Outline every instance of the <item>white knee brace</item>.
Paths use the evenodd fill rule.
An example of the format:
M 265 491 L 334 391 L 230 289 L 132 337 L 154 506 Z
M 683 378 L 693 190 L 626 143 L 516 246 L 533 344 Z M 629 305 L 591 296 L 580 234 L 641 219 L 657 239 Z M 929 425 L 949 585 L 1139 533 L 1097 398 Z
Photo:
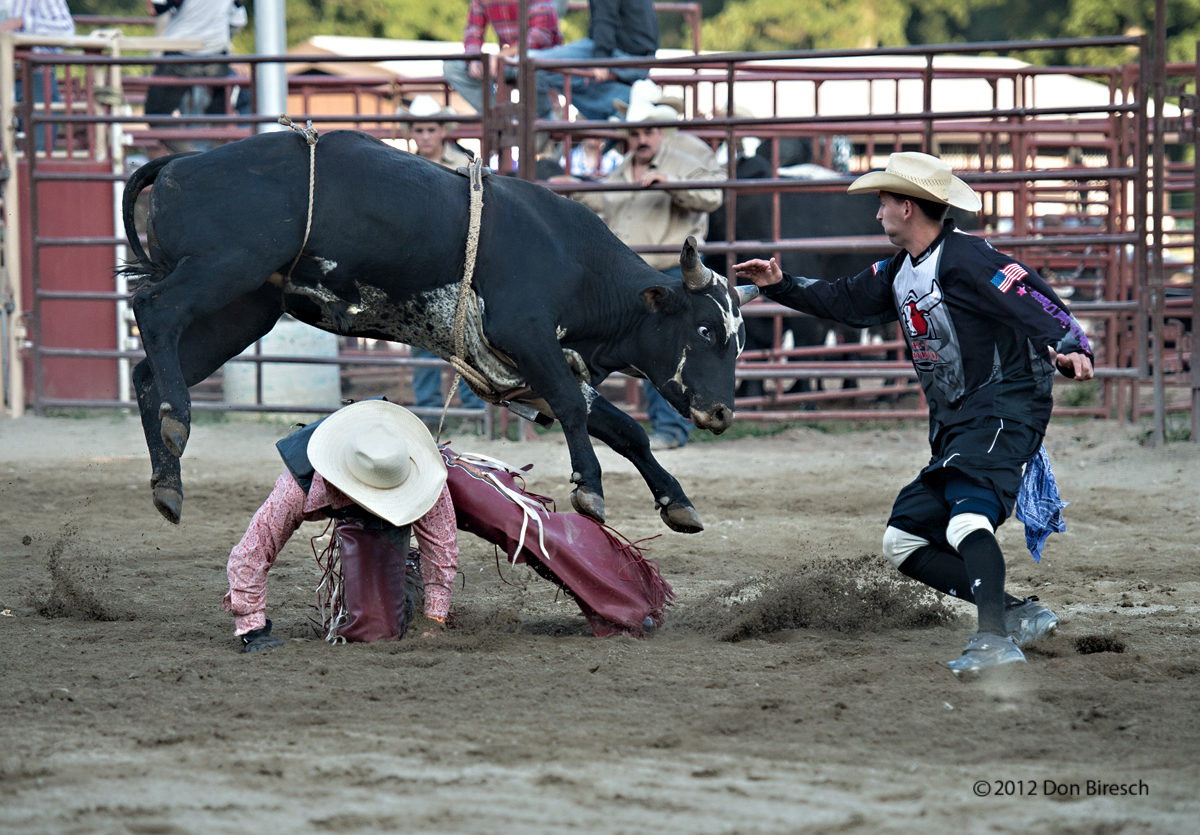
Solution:
M 957 550 L 964 539 L 970 534 L 977 530 L 985 530 L 990 533 L 994 533 L 994 529 L 989 519 L 981 514 L 971 513 L 963 513 L 952 517 L 947 527 L 946 536 L 950 545 Z
M 882 545 L 883 555 L 898 568 L 910 556 L 917 550 L 930 544 L 928 540 L 889 525 L 885 532 Z

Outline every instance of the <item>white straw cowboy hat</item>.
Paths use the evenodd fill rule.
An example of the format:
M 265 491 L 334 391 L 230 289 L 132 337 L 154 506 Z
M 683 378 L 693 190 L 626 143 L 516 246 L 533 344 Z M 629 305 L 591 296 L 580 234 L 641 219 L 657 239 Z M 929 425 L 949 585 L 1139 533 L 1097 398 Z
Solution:
M 330 415 L 317 427 L 309 441 L 307 452 L 311 464 L 324 479 L 368 511 L 398 526 L 409 524 L 427 513 L 436 502 L 447 479 L 447 470 L 434 440 L 421 420 L 400 405 L 380 400 L 368 400 L 350 405 Z
M 681 98 L 665 96 L 659 85 L 648 79 L 639 79 L 631 87 L 629 104 L 617 99 L 612 100 L 615 110 L 623 116 L 625 122 L 658 121 L 668 121 L 679 120 L 682 116 L 684 104 Z
M 424 117 L 434 117 L 457 116 L 457 112 L 452 107 L 439 105 L 437 101 L 431 96 L 426 94 L 422 94 L 415 97 L 407 108 L 402 106 L 397 108 L 397 114 L 410 117 L 413 122 L 419 122 Z M 449 134 L 457 128 L 457 122 L 440 122 Z M 402 123 L 402 129 L 407 132 L 411 127 L 411 123 Z
M 981 200 L 971 187 L 953 175 L 950 165 L 931 155 L 915 152 L 898 152 L 890 155 L 886 169 L 865 174 L 853 182 L 847 190 L 851 194 L 874 191 L 882 191 L 930 200 L 973 212 L 981 209 Z

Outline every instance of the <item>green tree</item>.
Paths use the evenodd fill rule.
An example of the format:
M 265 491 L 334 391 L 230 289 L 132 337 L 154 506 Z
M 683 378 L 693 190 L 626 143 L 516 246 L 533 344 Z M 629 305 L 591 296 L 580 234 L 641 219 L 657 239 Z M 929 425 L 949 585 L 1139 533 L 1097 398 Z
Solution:
M 906 43 L 904 25 L 909 15 L 909 3 L 904 0 L 824 0 L 820 2 L 798 2 L 794 0 L 736 0 L 726 3 L 720 13 L 703 23 L 702 41 L 704 48 L 727 51 L 756 51 L 833 48 L 869 48 L 881 45 L 902 45 Z
M 706 49 L 749 51 L 887 46 L 895 45 L 995 41 L 1138 34 L 1153 31 L 1154 0 L 954 0 L 728 0 L 715 9 L 720 0 L 705 0 L 705 9 L 714 8 L 703 27 L 703 44 Z M 1200 0 L 1167 0 L 1168 59 L 1192 62 L 1195 58 L 1195 44 L 1200 35 Z M 1062 52 L 1030 51 L 1018 57 L 1038 63 L 1115 64 L 1136 60 L 1136 49 L 1085 48 Z

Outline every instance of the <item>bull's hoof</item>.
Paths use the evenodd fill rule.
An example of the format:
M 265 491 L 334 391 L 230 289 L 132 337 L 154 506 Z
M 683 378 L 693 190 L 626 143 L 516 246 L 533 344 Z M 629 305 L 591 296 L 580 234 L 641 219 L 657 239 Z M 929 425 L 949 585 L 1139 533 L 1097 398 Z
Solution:
M 163 403 L 160 410 L 161 437 L 169 452 L 176 458 L 182 457 L 185 448 L 189 437 L 189 430 L 187 426 L 173 415 L 173 410 L 169 403 Z
M 682 502 L 674 502 L 664 508 L 660 508 L 660 515 L 665 524 L 675 532 L 692 534 L 704 531 L 704 526 L 694 508 L 690 503 Z
M 182 493 L 175 489 L 163 486 L 155 486 L 153 490 L 153 496 L 154 506 L 166 520 L 173 524 L 180 524 L 183 497 Z
M 605 520 L 604 500 L 602 495 L 581 487 L 571 492 L 571 501 L 576 512 L 603 524 Z

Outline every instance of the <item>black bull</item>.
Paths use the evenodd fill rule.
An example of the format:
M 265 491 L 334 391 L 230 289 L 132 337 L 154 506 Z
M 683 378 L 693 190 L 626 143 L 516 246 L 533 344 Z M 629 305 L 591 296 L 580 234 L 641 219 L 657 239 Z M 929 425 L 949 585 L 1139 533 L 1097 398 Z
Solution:
M 469 217 L 468 178 L 350 130 L 323 135 L 317 143 L 311 233 L 289 278 L 285 278 L 304 241 L 309 199 L 309 150 L 302 136 L 288 131 L 260 135 L 199 154 L 157 159 L 133 174 L 124 193 L 124 222 L 134 261 L 125 270 L 140 282 L 132 303 L 147 356 L 134 370 L 134 382 L 152 465 L 154 506 L 172 523 L 179 520 L 183 496 L 179 461 L 191 430 L 188 386 L 199 382 L 268 332 L 283 313 L 341 335 L 401 341 L 450 357 L 454 351 L 453 326 L 464 267 Z M 486 177 L 474 282 L 484 353 L 502 359 L 524 385 L 508 393 L 561 420 L 572 461 L 573 503 L 578 512 L 604 521 L 601 473 L 588 433 L 630 460 L 643 476 L 668 527 L 690 533 L 704 528 L 679 483 L 654 460 L 642 427 L 591 388 L 614 371 L 625 370 L 648 378 L 672 405 L 702 428 L 721 433 L 733 422 L 734 364 L 744 339 L 737 293 L 731 293 L 724 278 L 703 267 L 689 239 L 681 256 L 684 282 L 667 280 L 616 239 L 592 212 L 537 185 L 509 178 Z M 146 256 L 133 227 L 133 205 L 140 191 L 152 184 Z

